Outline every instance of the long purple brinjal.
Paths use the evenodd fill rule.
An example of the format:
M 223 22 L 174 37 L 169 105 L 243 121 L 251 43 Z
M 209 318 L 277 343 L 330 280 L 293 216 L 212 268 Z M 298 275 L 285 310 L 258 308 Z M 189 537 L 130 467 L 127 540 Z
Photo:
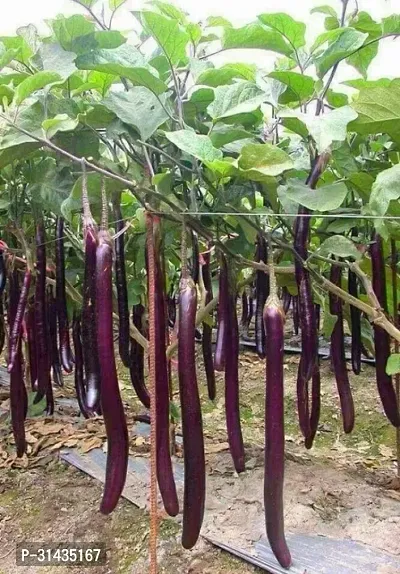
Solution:
M 317 363 L 312 377 L 312 384 L 311 399 L 312 401 L 310 419 L 310 434 L 305 440 L 305 446 L 308 450 L 312 448 L 317 431 L 320 417 L 321 401 L 321 383 L 320 370 L 319 363 Z
M 197 293 L 195 284 L 191 278 L 182 278 L 180 287 L 178 357 L 179 388 L 181 405 L 184 458 L 184 496 L 182 542 L 183 548 L 190 549 L 195 545 L 198 539 L 204 515 L 206 482 L 205 469 L 205 460 L 202 416 L 196 376 L 195 327 L 197 304 Z
M 17 344 L 17 351 L 13 369 L 10 376 L 10 405 L 12 429 L 16 447 L 17 456 L 21 458 L 26 451 L 25 426 L 24 424 L 27 408 L 27 395 L 23 377 L 22 348 L 20 337 Z M 15 269 L 10 276 L 9 287 L 9 300 L 8 317 L 10 329 L 13 325 L 16 318 L 19 296 L 18 272 Z
M 354 374 L 359 375 L 361 371 L 362 342 L 361 329 L 361 311 L 357 308 L 351 305 L 350 307 L 351 319 L 351 351 L 352 367 Z M 348 275 L 348 290 L 349 294 L 357 298 L 358 298 L 358 287 L 357 276 L 353 271 L 349 270 Z
M 330 310 L 331 314 L 336 315 L 337 319 L 331 335 L 331 358 L 336 380 L 340 400 L 343 423 L 344 432 L 348 434 L 353 430 L 355 416 L 353 399 L 347 371 L 344 341 L 343 314 L 343 307 L 342 300 L 330 293 L 329 297 L 330 301 Z M 330 277 L 330 281 L 341 288 L 341 267 L 332 264 Z
M 256 299 L 255 322 L 255 332 L 256 350 L 260 358 L 265 358 L 265 332 L 263 318 L 264 307 L 269 294 L 269 275 L 263 271 L 257 270 L 256 273 Z M 266 264 L 268 259 L 267 246 L 265 238 L 260 233 L 257 238 L 256 254 L 255 259 L 256 262 L 262 262 Z
M 55 299 L 52 285 L 47 285 L 47 306 L 48 328 L 48 341 L 53 379 L 55 385 L 59 387 L 63 386 L 63 377 L 60 359 L 60 353 L 57 344 L 57 304 Z
M 204 366 L 206 375 L 208 394 L 210 400 L 215 400 L 216 394 L 216 387 L 214 366 L 212 346 L 212 327 L 210 324 L 203 322 L 202 345 L 202 350 Z M 210 265 L 210 252 L 202 253 L 202 262 L 203 260 L 202 270 L 204 287 L 206 291 L 206 298 L 205 303 L 208 304 L 213 298 L 212 283 Z
M 221 270 L 221 285 L 226 295 L 226 304 L 225 313 L 226 319 L 225 342 L 226 356 L 230 359 L 226 361 L 225 370 L 225 405 L 228 440 L 232 457 L 236 472 L 239 473 L 245 471 L 245 457 L 240 418 L 239 391 L 239 332 L 237 315 L 236 310 L 236 294 L 235 289 L 231 283 L 226 259 L 223 255 Z
M 0 354 L 1 354 L 4 348 L 6 331 L 5 328 L 4 308 L 3 299 L 3 295 L 4 294 L 0 293 Z
M 112 241 L 108 232 L 101 230 L 98 236 L 98 246 L 96 252 L 96 301 L 97 337 L 98 353 L 102 377 L 101 398 L 101 407 L 106 429 L 108 447 L 105 484 L 100 509 L 103 514 L 108 514 L 113 511 L 118 502 L 124 486 L 126 478 L 128 461 L 128 432 L 124 410 L 120 394 L 114 352 L 113 329 L 113 301 L 112 284 L 113 252 Z
M 219 296 L 217 318 L 217 330 L 214 359 L 214 369 L 217 371 L 224 371 L 225 367 L 226 359 L 225 338 L 226 330 L 227 299 L 228 295 L 224 290 L 224 284 L 223 271 L 221 266 L 219 274 Z
M 132 384 L 137 395 L 142 404 L 148 409 L 150 408 L 150 396 L 145 384 L 144 367 L 144 349 L 135 339 L 131 338 L 130 347 L 130 376 Z M 132 314 L 132 320 L 135 327 L 143 334 L 143 321 L 145 309 L 141 304 L 133 305 Z
M 119 337 L 118 341 L 119 345 L 119 354 L 124 366 L 129 367 L 130 363 L 130 335 L 129 314 L 128 295 L 125 260 L 125 238 L 124 229 L 125 223 L 122 217 L 120 202 L 120 194 L 116 194 L 113 203 L 113 211 L 115 222 L 116 237 L 114 241 L 115 247 L 115 269 L 117 298 L 119 322 L 118 321 Z
M 70 344 L 69 327 L 65 283 L 65 259 L 64 236 L 64 219 L 58 216 L 56 224 L 56 304 L 59 333 L 59 339 L 61 362 L 64 369 L 67 373 L 71 373 L 73 369 L 72 354 Z
M 36 236 L 36 243 L 37 263 L 36 268 L 37 272 L 36 276 L 35 299 L 35 328 L 37 356 L 37 394 L 34 400 L 35 404 L 41 400 L 46 394 L 49 383 L 50 359 L 49 353 L 47 331 L 46 296 L 46 258 L 45 235 L 44 226 L 42 221 L 37 223 Z
M 169 423 L 170 419 L 169 406 L 169 373 L 166 352 L 166 318 L 164 288 L 164 282 L 159 250 L 157 245 L 154 263 L 155 269 L 155 290 L 154 294 L 155 308 L 154 328 L 155 332 L 156 378 L 155 392 L 156 396 L 156 416 L 157 474 L 158 483 L 165 510 L 171 516 L 176 516 L 179 511 L 179 506 L 172 466 L 169 438 Z
M 395 390 L 392 382 L 392 378 L 386 373 L 386 364 L 391 352 L 390 337 L 386 331 L 377 325 L 374 325 L 375 358 L 376 364 L 376 377 L 378 390 L 385 413 L 391 424 L 397 427 L 400 426 L 400 419 Z M 373 237 L 373 242 L 370 248 L 370 252 L 372 264 L 372 279 L 373 289 L 384 312 L 388 312 L 386 286 L 386 273 L 383 252 L 383 245 L 381 236 L 375 233 Z
M 81 335 L 81 318 L 75 313 L 73 317 L 72 328 L 73 341 L 75 354 L 75 365 L 74 376 L 75 390 L 80 411 L 83 416 L 88 419 L 94 416 L 94 412 L 87 408 L 86 399 L 86 390 L 84 378 L 84 372 L 83 353 Z
M 30 288 L 32 275 L 31 270 L 27 267 L 24 277 L 23 285 L 20 293 L 15 316 L 10 334 L 9 347 L 9 355 L 8 372 L 10 373 L 15 366 L 18 350 L 18 346 L 20 341 L 24 316 Z
M 36 344 L 35 321 L 35 313 L 34 302 L 32 301 L 27 310 L 26 315 L 26 321 L 27 337 L 28 349 L 29 367 L 31 387 L 33 391 L 37 391 L 37 349 Z
M 82 321 L 82 340 L 84 364 L 84 368 L 86 380 L 86 391 L 87 407 L 91 410 L 97 410 L 100 405 L 100 390 L 101 382 L 100 367 L 97 343 L 96 304 L 96 266 L 97 230 L 92 224 L 88 223 L 85 227 L 85 256 L 84 269 L 83 292 Z
M 311 282 L 309 272 L 304 268 L 303 263 L 295 258 L 295 273 L 298 292 L 299 314 L 299 322 L 301 330 L 302 351 L 297 380 L 298 411 L 300 427 L 305 439 L 311 435 L 308 400 L 309 393 L 308 386 L 318 360 L 318 336 L 315 312 L 315 307 L 313 301 Z M 304 262 L 308 257 L 308 247 L 310 228 L 311 213 L 305 206 L 300 206 L 294 229 L 294 249 Z M 314 191 L 318 181 L 329 159 L 329 154 L 325 153 L 317 158 L 306 183 Z
M 292 298 L 292 297 L 287 287 L 283 287 L 282 292 L 282 305 L 285 316 L 286 316 L 289 310 Z
M 267 341 L 266 352 L 267 356 L 266 367 L 265 437 L 264 497 L 266 529 L 269 542 L 276 557 L 282 567 L 289 568 L 291 564 L 291 556 L 286 542 L 284 530 L 284 507 L 283 498 L 285 447 L 284 418 L 284 328 L 285 316 L 281 305 L 277 297 L 271 296 L 267 301 L 264 312 L 264 323 Z

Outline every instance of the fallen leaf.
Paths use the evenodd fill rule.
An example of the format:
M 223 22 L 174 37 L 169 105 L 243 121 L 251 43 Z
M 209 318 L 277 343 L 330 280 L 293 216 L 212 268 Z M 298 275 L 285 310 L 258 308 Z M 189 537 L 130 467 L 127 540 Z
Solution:
M 205 453 L 208 454 L 213 454 L 221 452 L 229 449 L 229 444 L 226 442 L 221 442 L 223 443 L 207 444 L 205 447 Z

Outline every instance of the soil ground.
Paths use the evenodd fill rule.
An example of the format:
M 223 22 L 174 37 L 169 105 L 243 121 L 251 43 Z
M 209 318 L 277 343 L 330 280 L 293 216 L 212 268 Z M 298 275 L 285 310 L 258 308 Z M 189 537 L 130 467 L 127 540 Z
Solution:
M 298 427 L 295 398 L 295 386 L 298 357 L 285 357 L 286 390 L 286 435 L 287 463 L 285 493 L 287 530 L 352 538 L 400 556 L 400 494 L 396 471 L 395 431 L 386 421 L 377 395 L 373 369 L 365 365 L 360 376 L 350 375 L 356 408 L 356 424 L 354 432 L 348 436 L 343 435 L 335 382 L 327 360 L 322 363 L 322 409 L 319 429 L 313 449 L 306 452 Z M 28 456 L 18 462 L 14 456 L 8 416 L 0 416 L 0 574 L 55 572 L 61 574 L 66 568 L 30 568 L 15 566 L 15 543 L 21 541 L 104 541 L 108 549 L 108 565 L 91 568 L 93 574 L 146 572 L 149 529 L 148 514 L 123 499 L 110 517 L 104 517 L 98 511 L 102 488 L 99 483 L 58 460 L 58 450 L 64 446 L 75 446 L 85 451 L 104 444 L 104 432 L 100 420 L 87 422 L 78 417 L 75 407 L 66 406 L 61 399 L 73 396 L 72 382 L 67 380 L 65 388 L 56 391 L 58 406 L 54 421 L 31 415 L 27 424 L 29 448 Z M 223 377 L 218 373 L 218 395 L 214 404 L 207 400 L 202 362 L 199 357 L 199 386 L 202 394 L 209 482 L 213 500 L 225 502 L 223 513 L 211 506 L 204 530 L 220 529 L 228 539 L 244 547 L 263 535 L 262 482 L 263 446 L 264 363 L 252 353 L 242 352 L 240 359 L 241 415 L 247 454 L 247 472 L 238 478 L 234 473 L 227 448 L 224 416 Z M 180 546 L 179 525 L 164 517 L 161 522 L 159 552 L 160 572 L 168 574 L 218 574 L 260 572 L 243 563 L 201 541 L 193 551 L 184 551 Z M 121 368 L 120 379 L 129 418 L 144 410 L 134 397 L 127 372 Z M 131 455 L 148 453 L 148 444 L 143 437 L 132 437 Z M 0 407 L 8 408 L 7 391 L 0 388 Z M 78 572 L 79 568 L 68 567 L 68 571 Z

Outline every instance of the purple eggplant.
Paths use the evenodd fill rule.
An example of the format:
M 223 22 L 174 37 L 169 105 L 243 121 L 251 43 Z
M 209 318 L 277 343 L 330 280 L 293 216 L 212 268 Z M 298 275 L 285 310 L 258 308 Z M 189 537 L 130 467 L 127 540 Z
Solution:
M 216 394 L 215 372 L 214 367 L 212 345 L 212 327 L 207 323 L 203 322 L 202 345 L 202 350 L 204 366 L 206 375 L 208 394 L 210 400 L 215 400 Z M 210 252 L 202 253 L 202 262 L 203 260 L 202 270 L 204 287 L 206 291 L 206 298 L 205 303 L 208 304 L 213 298 L 212 282 L 211 278 L 210 263 Z
M 145 384 L 144 367 L 144 349 L 135 339 L 131 338 L 130 347 L 130 378 L 135 391 L 139 399 L 144 406 L 149 409 L 150 407 L 150 396 Z M 136 304 L 132 310 L 132 320 L 135 327 L 143 334 L 143 321 L 145 310 L 141 304 Z
M 180 287 L 178 357 L 179 386 L 182 418 L 183 447 L 184 451 L 184 494 L 182 546 L 187 549 L 193 548 L 198 539 L 204 515 L 205 497 L 205 461 L 202 416 L 196 376 L 195 327 L 197 304 L 197 293 L 195 285 L 192 279 L 182 278 Z
M 26 451 L 25 427 L 24 423 L 27 409 L 27 395 L 23 377 L 22 351 L 21 338 L 18 338 L 14 366 L 11 372 L 10 379 L 10 405 L 12 429 L 16 447 L 17 456 L 22 457 Z M 9 287 L 9 296 L 8 319 L 11 331 L 16 319 L 20 295 L 19 294 L 18 273 L 15 269 L 10 276 Z
M 101 399 L 101 407 L 106 429 L 108 446 L 105 483 L 100 510 L 105 514 L 112 512 L 117 504 L 123 489 L 126 479 L 128 460 L 128 432 L 124 410 L 119 389 L 117 373 L 114 353 L 112 283 L 113 255 L 112 239 L 107 231 L 101 230 L 98 235 L 98 244 L 96 252 L 96 309 L 98 354 L 102 376 Z
M 9 357 L 8 372 L 10 373 L 15 366 L 22 330 L 22 326 L 31 283 L 32 274 L 30 269 L 27 267 L 24 277 L 23 285 L 20 293 L 15 316 L 10 334 L 9 349 Z
M 59 339 L 61 362 L 64 369 L 67 373 L 71 373 L 73 369 L 72 354 L 70 345 L 69 326 L 67 308 L 65 281 L 65 260 L 64 237 L 64 219 L 58 216 L 56 224 L 56 292 L 57 314 L 59 333 Z
M 263 315 L 266 337 L 268 343 L 266 347 L 267 360 L 266 365 L 265 436 L 264 496 L 266 529 L 268 538 L 271 548 L 282 567 L 289 568 L 291 564 L 291 556 L 286 542 L 284 530 L 284 508 L 283 497 L 285 446 L 284 419 L 284 329 L 285 315 L 277 297 L 269 297 Z
M 236 310 L 236 292 L 230 280 L 226 258 L 223 255 L 222 260 L 220 284 L 226 296 L 226 307 L 225 312 L 226 322 L 225 339 L 224 344 L 226 351 L 226 355 L 230 359 L 226 361 L 225 370 L 225 402 L 226 420 L 229 446 L 236 472 L 239 473 L 245 471 L 245 457 L 240 418 L 239 391 L 239 332 L 237 315 Z
M 255 322 L 255 331 L 256 349 L 260 358 L 265 358 L 265 334 L 263 316 L 264 306 L 269 294 L 269 277 L 267 273 L 258 270 L 256 273 L 256 299 Z M 260 233 L 257 238 L 257 243 L 255 261 L 258 262 L 262 262 L 266 264 L 268 259 L 266 240 Z
M 50 361 L 47 332 L 46 293 L 46 257 L 45 234 L 43 222 L 41 221 L 37 224 L 36 233 L 36 250 L 37 256 L 35 298 L 35 329 L 37 356 L 37 394 L 34 401 L 36 403 L 40 401 L 46 394 L 49 383 Z
M 375 359 L 376 363 L 376 375 L 378 391 L 380 396 L 385 413 L 392 425 L 400 427 L 400 417 L 395 390 L 392 382 L 392 378 L 386 373 L 386 367 L 387 361 L 391 353 L 390 336 L 385 330 L 374 324 Z M 381 236 L 375 233 L 373 237 L 373 243 L 371 244 L 370 251 L 372 266 L 372 279 L 373 289 L 377 297 L 383 311 L 387 314 L 386 273 L 383 252 L 383 245 Z
M 343 307 L 342 300 L 330 292 L 330 310 L 331 314 L 336 315 L 337 319 L 331 335 L 331 359 L 335 375 L 340 400 L 344 432 L 351 433 L 354 427 L 354 420 L 355 416 L 353 399 L 347 371 L 344 341 L 343 314 Z M 332 264 L 331 269 L 330 281 L 341 288 L 341 267 Z

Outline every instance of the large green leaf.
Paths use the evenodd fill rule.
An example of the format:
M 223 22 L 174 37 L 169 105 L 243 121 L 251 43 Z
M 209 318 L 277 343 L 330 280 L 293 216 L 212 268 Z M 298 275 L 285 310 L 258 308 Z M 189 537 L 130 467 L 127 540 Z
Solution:
M 400 163 L 391 168 L 383 171 L 378 175 L 372 187 L 369 204 L 366 209 L 376 215 L 385 215 L 387 212 L 391 201 L 400 199 Z
M 287 153 L 276 146 L 269 144 L 247 144 L 242 148 L 240 156 L 238 160 L 238 166 L 245 177 L 256 180 L 261 180 L 268 176 L 276 176 L 288 170 L 293 168 L 293 161 Z
M 349 192 L 344 182 L 338 182 L 328 185 L 322 186 L 313 191 L 301 181 L 295 180 L 289 180 L 287 186 L 281 186 L 278 190 L 278 195 L 284 199 L 284 200 L 297 203 L 313 211 L 328 212 L 339 208 Z
M 368 35 L 351 28 L 344 28 L 335 41 L 331 43 L 325 51 L 318 57 L 316 59 L 315 63 L 319 77 L 323 78 L 328 71 L 337 63 L 355 53 L 364 43 L 368 36 Z
M 207 110 L 209 114 L 214 121 L 239 114 L 251 112 L 259 108 L 264 99 L 264 92 L 255 84 L 251 82 L 238 82 L 232 85 L 220 86 L 215 89 L 215 100 L 208 106 Z
M 215 160 L 221 159 L 223 155 L 222 152 L 214 147 L 211 140 L 208 136 L 196 134 L 194 131 L 188 130 L 180 130 L 173 132 L 166 132 L 165 135 L 173 144 L 186 153 L 195 157 L 201 161 L 206 162 L 212 162 Z
M 387 78 L 383 78 L 376 80 L 367 80 L 359 78 L 357 79 L 344 81 L 343 84 L 354 88 L 358 90 L 373 88 L 378 87 L 389 87 L 392 81 L 392 80 Z
M 318 250 L 320 254 L 325 256 L 332 255 L 343 258 L 352 258 L 357 260 L 361 259 L 362 255 L 358 249 L 355 243 L 348 238 L 341 235 L 337 235 L 330 237 L 323 242 Z
M 49 85 L 57 83 L 62 82 L 62 79 L 58 73 L 52 72 L 42 71 L 35 74 L 27 78 L 16 88 L 15 97 L 15 101 L 16 105 L 19 105 L 34 92 L 43 88 Z
M 304 23 L 294 20 L 290 15 L 283 13 L 273 13 L 269 14 L 262 14 L 258 16 L 258 19 L 265 25 L 280 33 L 289 43 L 293 48 L 297 49 L 305 45 L 305 38 L 306 26 Z
M 335 141 L 344 141 L 347 136 L 347 125 L 356 118 L 357 114 L 354 109 L 349 106 L 344 106 L 317 117 L 303 114 L 300 119 L 304 121 L 310 133 L 316 142 L 318 150 L 321 152 L 325 150 Z
M 190 38 L 186 31 L 182 29 L 177 21 L 166 17 L 164 15 L 149 11 L 144 11 L 141 13 L 143 25 L 147 32 L 153 37 L 164 53 L 172 65 L 176 65 L 187 58 L 186 49 L 189 42 Z
M 9 147 L 5 149 L 0 149 L 0 169 L 2 169 L 8 165 L 21 159 L 25 160 L 34 152 L 39 148 L 41 144 L 31 142 L 33 143 L 23 143 L 19 145 Z
M 95 29 L 95 25 L 82 15 L 76 14 L 68 18 L 61 16 L 51 21 L 51 25 L 55 36 L 62 47 L 68 51 L 74 51 L 76 39 L 94 33 Z
M 275 71 L 269 74 L 269 76 L 286 85 L 295 95 L 297 101 L 302 102 L 309 99 L 314 94 L 315 88 L 315 82 L 312 77 L 302 74 L 290 71 Z
M 387 133 L 395 139 L 400 140 L 400 86 L 396 83 L 392 82 L 389 87 L 378 87 L 361 89 L 358 98 L 353 102 L 352 106 L 358 114 L 358 119 L 350 124 L 349 129 L 357 132 L 361 134 L 368 134 Z
M 27 102 L 23 103 L 16 119 L 16 123 L 17 125 L 33 135 L 42 136 L 42 123 L 45 118 L 45 115 L 43 105 L 39 102 L 29 105 L 28 106 Z M 31 143 L 35 140 L 14 128 L 5 124 L 1 127 L 0 134 L 0 149 L 4 149 L 25 143 Z
M 143 86 L 157 95 L 161 94 L 167 90 L 166 84 L 157 77 L 155 69 L 149 66 L 146 62 L 142 54 L 136 48 L 125 44 L 114 50 L 97 50 L 91 53 L 81 55 L 76 60 L 76 64 L 79 69 L 100 71 L 108 74 L 121 76 L 126 78 L 132 82 L 135 86 Z
M 215 87 L 232 83 L 232 80 L 237 79 L 255 82 L 256 72 L 256 66 L 252 64 L 240 63 L 230 63 L 218 68 L 207 69 L 198 76 L 196 83 L 200 85 L 205 85 Z
M 2 43 L 7 51 L 12 50 L 18 57 L 18 61 L 24 64 L 29 64 L 29 60 L 33 55 L 32 49 L 22 36 L 0 36 L 0 43 Z
M 39 50 L 43 71 L 51 72 L 55 72 L 60 75 L 63 80 L 65 80 L 73 74 L 77 69 L 74 62 L 76 55 L 75 53 L 66 51 L 58 44 L 50 43 L 44 43 Z
M 132 125 L 139 132 L 141 139 L 146 140 L 153 135 L 157 128 L 163 124 L 168 119 L 168 115 L 158 99 L 154 95 L 151 91 L 144 87 L 137 87 L 127 92 L 112 92 L 103 100 L 103 104 L 125 123 Z
M 266 29 L 261 23 L 255 22 L 240 28 L 225 27 L 222 45 L 224 49 L 260 49 L 272 51 L 289 56 L 293 53 L 293 49 L 277 31 Z

